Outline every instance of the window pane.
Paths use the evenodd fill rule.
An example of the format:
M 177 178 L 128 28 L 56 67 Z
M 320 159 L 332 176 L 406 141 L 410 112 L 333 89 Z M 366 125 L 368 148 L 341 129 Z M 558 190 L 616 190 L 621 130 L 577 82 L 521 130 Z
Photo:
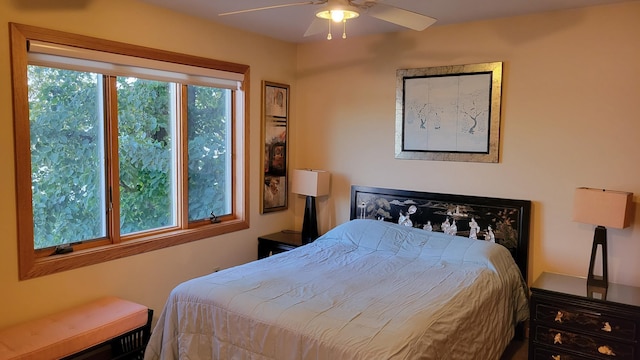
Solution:
M 101 78 L 97 74 L 29 65 L 28 70 L 28 83 L 33 215 L 34 227 L 34 248 L 39 249 L 106 236 L 103 135 Z
M 175 155 L 174 130 L 173 124 L 176 118 L 175 103 L 175 85 L 165 82 L 146 80 L 129 77 L 119 77 L 117 81 L 118 107 L 118 126 L 120 187 L 120 222 L 122 235 L 158 228 L 176 225 Z
M 231 90 L 200 86 L 188 86 L 188 177 L 189 217 L 190 221 L 208 218 L 212 212 L 217 216 L 225 215 L 231 213 L 231 121 Z

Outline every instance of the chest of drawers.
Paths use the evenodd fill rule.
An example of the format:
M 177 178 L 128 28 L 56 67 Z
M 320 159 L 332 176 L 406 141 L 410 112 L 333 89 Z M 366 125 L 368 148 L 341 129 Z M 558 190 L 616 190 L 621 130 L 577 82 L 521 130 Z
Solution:
M 606 294 L 589 292 L 586 285 L 586 279 L 556 274 L 543 273 L 531 287 L 532 294 L 530 305 L 529 359 L 540 360 L 544 359 L 553 360 L 597 359 L 640 360 L 640 288 L 610 284 Z

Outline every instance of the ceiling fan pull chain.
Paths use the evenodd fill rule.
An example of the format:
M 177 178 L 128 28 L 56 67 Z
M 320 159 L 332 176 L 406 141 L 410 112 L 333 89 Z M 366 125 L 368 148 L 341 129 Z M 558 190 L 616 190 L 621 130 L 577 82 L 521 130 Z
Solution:
M 332 38 L 331 29 L 331 25 L 332 21 L 330 20 L 328 21 L 329 25 L 329 31 L 327 36 L 327 40 L 331 40 Z
M 342 38 L 345 39 L 346 39 L 347 35 L 346 34 L 346 19 L 344 19 L 343 22 L 343 31 Z

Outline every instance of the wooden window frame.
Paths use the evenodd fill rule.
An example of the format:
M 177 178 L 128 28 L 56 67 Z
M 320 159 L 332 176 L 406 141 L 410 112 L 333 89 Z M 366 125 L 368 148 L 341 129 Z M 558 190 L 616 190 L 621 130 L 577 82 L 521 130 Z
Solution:
M 112 260 L 249 228 L 249 140 L 249 66 L 166 51 L 20 24 L 10 23 L 15 154 L 19 271 L 20 280 L 28 279 Z M 241 101 L 237 103 L 235 98 L 239 92 L 234 91 L 232 125 L 232 214 L 219 217 L 219 222 L 204 220 L 193 222 L 181 221 L 182 226 L 145 232 L 120 238 L 119 235 L 82 244 L 73 245 L 73 252 L 50 256 L 51 249 L 46 253 L 34 249 L 33 213 L 31 187 L 31 165 L 27 71 L 27 40 L 35 40 L 99 51 L 230 72 L 243 75 Z M 182 144 L 178 163 L 187 164 L 185 109 L 177 125 Z M 185 218 L 187 211 L 184 204 L 178 208 L 178 217 Z M 107 176 L 117 177 L 117 170 L 107 167 Z M 178 179 L 185 178 L 187 170 L 186 166 L 179 166 L 178 171 L 183 173 Z M 188 186 L 184 181 L 177 184 L 186 195 Z M 107 131 L 107 137 L 113 137 L 114 128 Z M 110 228 L 109 234 L 119 234 L 114 232 Z

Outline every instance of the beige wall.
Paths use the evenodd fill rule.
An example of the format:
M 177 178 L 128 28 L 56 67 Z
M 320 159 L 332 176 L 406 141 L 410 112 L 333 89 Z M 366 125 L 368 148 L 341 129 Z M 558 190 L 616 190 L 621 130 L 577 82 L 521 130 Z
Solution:
M 348 197 L 351 184 L 533 200 L 533 212 L 531 232 L 529 282 L 544 270 L 586 276 L 594 227 L 572 222 L 573 191 L 576 187 L 587 186 L 634 192 L 635 209 L 640 198 L 640 20 L 640 2 L 631 3 L 457 25 L 434 27 L 422 32 L 380 35 L 361 39 L 336 40 L 300 46 L 298 50 L 297 107 L 301 123 L 294 136 L 305 140 L 299 142 L 297 164 L 326 169 L 333 173 L 333 186 L 330 198 L 322 204 L 322 230 L 348 219 Z M 405 160 L 394 160 L 395 102 L 395 69 L 504 61 L 500 163 L 495 164 Z M 612 281 L 640 286 L 640 216 L 636 215 L 633 227 L 623 230 L 609 229 L 609 276 Z
M 640 4 L 632 3 L 452 26 L 436 26 L 420 33 L 408 32 L 296 46 L 240 32 L 133 1 L 119 0 L 70 0 L 57 2 L 12 0 L 0 4 L 0 94 L 0 168 L 5 169 L 0 178 L 0 230 L 0 327 L 28 319 L 109 293 L 143 303 L 160 311 L 171 288 L 184 280 L 254 259 L 257 235 L 301 225 L 303 199 L 293 195 L 289 211 L 259 215 L 260 80 L 269 80 L 292 84 L 291 167 L 323 168 L 333 173 L 331 197 L 317 203 L 322 232 L 348 219 L 349 186 L 353 184 L 533 200 L 530 277 L 547 270 L 584 276 L 587 267 L 593 228 L 570 221 L 574 187 L 588 186 L 640 192 L 640 146 L 637 139 L 640 132 L 640 45 L 638 41 Z M 16 22 L 251 65 L 251 187 L 250 230 L 26 281 L 18 281 L 12 123 L 8 33 L 7 22 Z M 394 160 L 395 69 L 484 62 L 504 61 L 500 164 Z M 633 228 L 609 231 L 610 277 L 620 283 L 640 285 L 640 218 L 636 214 Z
M 209 273 L 216 267 L 228 267 L 255 259 L 257 255 L 257 236 L 293 226 L 293 210 L 265 215 L 259 215 L 260 163 L 260 81 L 265 80 L 293 83 L 295 79 L 295 46 L 255 35 L 238 32 L 201 20 L 184 16 L 129 0 L 101 0 L 33 1 L 14 0 L 0 2 L 0 126 L 0 196 L 2 203 L 0 210 L 0 327 L 74 305 L 109 293 L 138 302 L 156 309 L 158 315 L 171 289 L 184 280 Z M 250 107 L 251 147 L 250 186 L 252 190 L 250 212 L 250 229 L 227 235 L 39 278 L 25 281 L 18 281 L 13 145 L 13 126 L 11 100 L 8 22 L 15 22 L 167 50 L 245 64 L 251 66 Z

